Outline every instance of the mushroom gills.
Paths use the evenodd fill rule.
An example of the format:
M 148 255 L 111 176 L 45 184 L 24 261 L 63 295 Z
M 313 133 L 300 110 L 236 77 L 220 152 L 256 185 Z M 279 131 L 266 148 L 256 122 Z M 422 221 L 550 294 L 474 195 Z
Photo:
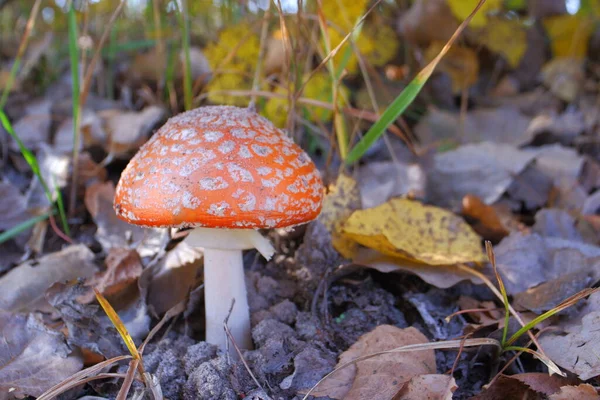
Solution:
M 189 234 L 185 240 L 188 245 L 195 247 L 216 249 L 223 250 L 242 250 L 256 248 L 259 253 L 267 260 L 271 258 L 275 252 L 275 250 L 269 240 L 261 235 L 257 230 L 251 229 L 230 229 L 208 228 L 195 228 Z

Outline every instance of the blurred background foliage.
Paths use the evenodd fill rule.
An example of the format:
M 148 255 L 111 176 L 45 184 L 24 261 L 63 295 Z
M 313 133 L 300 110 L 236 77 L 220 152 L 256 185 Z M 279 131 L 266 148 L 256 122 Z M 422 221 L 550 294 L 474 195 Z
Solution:
M 438 53 L 458 25 L 475 7 L 477 0 L 286 0 L 280 3 L 266 0 L 128 0 L 121 14 L 110 27 L 109 38 L 102 48 L 102 60 L 95 75 L 93 91 L 114 100 L 132 92 L 133 104 L 140 108 L 148 103 L 166 104 L 175 113 L 185 108 L 182 100 L 184 60 L 189 56 L 194 107 L 205 103 L 247 105 L 253 100 L 259 111 L 281 126 L 293 129 L 300 124 L 326 137 L 333 137 L 333 130 L 344 130 L 345 141 L 363 126 L 357 122 L 373 111 L 372 121 L 398 95 L 414 75 Z M 504 77 L 513 77 L 512 83 L 523 89 L 541 76 L 549 80 L 552 90 L 564 91 L 559 97 L 570 98 L 573 88 L 552 88 L 551 77 L 573 74 L 591 52 L 600 13 L 600 0 L 487 0 L 459 42 L 438 66 L 437 76 L 445 76 L 446 97 L 433 94 L 427 100 L 441 105 L 458 105 L 458 98 L 467 94 L 473 97 L 495 87 Z M 23 68 L 12 90 L 26 89 L 41 94 L 47 86 L 56 81 L 67 65 L 67 13 L 69 0 L 43 0 L 28 47 L 29 68 Z M 5 83 L 34 0 L 3 0 L 0 13 L 0 90 Z M 120 2 L 119 0 L 75 1 L 81 55 L 89 61 Z M 190 49 L 182 48 L 184 30 L 182 29 L 180 14 L 189 21 Z M 572 70 L 555 72 L 554 61 L 568 59 Z M 410 120 L 423 113 L 423 105 L 416 103 L 405 116 Z M 321 65 L 332 49 L 337 49 L 331 60 Z M 342 120 L 333 121 L 337 114 L 344 115 Z M 147 95 L 138 97 L 141 88 Z

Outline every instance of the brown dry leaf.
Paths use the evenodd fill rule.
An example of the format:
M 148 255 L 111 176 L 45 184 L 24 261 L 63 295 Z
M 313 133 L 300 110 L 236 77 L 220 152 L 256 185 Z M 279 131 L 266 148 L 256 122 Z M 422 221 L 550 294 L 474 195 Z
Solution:
M 549 88 L 552 94 L 565 101 L 570 102 L 574 101 L 577 97 L 584 83 L 585 75 L 582 61 L 568 57 L 563 57 L 559 58 L 555 58 L 543 66 L 542 73 L 542 79 L 545 86 Z
M 29 316 L 22 314 L 12 314 L 0 310 L 0 374 L 0 400 L 6 400 L 33 396 L 37 397 L 54 385 L 68 378 L 81 369 L 83 365 L 81 356 L 74 354 L 66 343 L 62 334 L 48 329 L 31 314 Z
M 524 373 L 513 375 L 501 375 L 487 388 L 479 394 L 471 399 L 474 400 L 484 400 L 517 399 L 536 399 L 542 396 L 549 396 L 559 391 L 562 386 L 573 384 L 577 380 L 572 378 L 567 378 L 556 375 L 550 375 L 546 373 Z
M 84 245 L 72 245 L 58 252 L 49 254 L 34 261 L 28 261 L 12 269 L 0 278 L 0 309 L 15 312 L 32 310 L 41 308 L 45 309 L 49 306 L 44 298 L 45 291 L 54 283 L 79 278 L 89 278 L 97 271 L 94 261 L 95 255 Z
M 571 400 L 575 399 L 580 400 L 596 400 L 600 399 L 600 397 L 597 392 L 595 388 L 591 385 L 587 384 L 581 384 L 577 386 L 566 386 L 562 387 L 558 393 L 555 393 L 549 396 L 549 400 Z
M 106 297 L 116 294 L 124 290 L 129 286 L 137 281 L 143 270 L 142 262 L 136 250 L 123 248 L 110 248 L 105 261 L 106 269 L 100 273 L 97 274 L 87 282 L 86 286 L 92 287 L 96 289 Z M 89 303 L 96 299 L 92 290 L 79 299 L 82 303 Z
M 495 242 L 499 242 L 503 238 L 509 234 L 509 231 L 504 227 L 497 214 L 495 208 L 482 202 L 480 198 L 474 195 L 469 194 L 463 198 L 462 207 L 462 214 L 477 221 L 472 224 L 474 230 L 485 239 Z
M 452 46 L 435 70 L 447 73 L 450 77 L 452 81 L 452 91 L 456 94 L 461 93 L 462 90 L 475 84 L 478 78 L 479 70 L 479 62 L 476 54 L 471 48 Z M 425 52 L 425 62 L 429 63 L 439 54 L 446 43 L 440 41 L 436 41 L 431 44 Z
M 190 290 L 194 288 L 197 273 L 202 261 L 202 254 L 198 249 L 191 247 L 184 242 L 180 242 L 176 247 L 171 250 L 156 264 L 150 268 L 144 270 L 140 279 L 140 286 L 143 290 L 147 289 L 147 299 L 148 307 L 159 316 L 186 298 Z
M 526 384 L 531 389 L 539 393 L 546 395 L 550 395 L 560 390 L 561 386 L 572 384 L 578 380 L 571 378 L 567 378 L 554 374 L 553 376 L 546 373 L 521 373 L 523 374 L 512 375 L 508 378 L 518 380 Z
M 80 184 L 85 187 L 89 186 L 92 184 L 106 181 L 107 177 L 107 172 L 105 168 L 95 162 L 91 157 L 90 153 L 86 152 L 82 152 L 78 158 L 78 170 L 79 174 Z
M 355 211 L 343 225 L 343 233 L 351 239 L 365 246 L 394 257 L 398 257 L 433 265 L 447 265 L 472 262 L 482 263 L 487 260 L 481 248 L 481 239 L 461 218 L 444 209 L 425 205 L 417 201 L 406 199 L 392 199 L 376 208 Z
M 405 383 L 414 377 L 419 375 L 435 373 L 436 367 L 434 350 L 422 350 L 420 351 L 384 354 L 347 366 L 326 379 L 311 394 L 315 396 L 328 396 L 335 399 L 354 400 L 370 398 L 381 400 L 392 399 Z M 415 328 L 411 327 L 402 329 L 389 325 L 380 325 L 370 332 L 362 336 L 348 350 L 341 354 L 337 368 L 359 357 L 407 345 L 427 343 L 427 338 Z
M 353 262 L 358 265 L 362 265 L 379 271 L 384 273 L 399 272 L 405 272 L 414 274 L 418 276 L 426 282 L 441 289 L 449 288 L 463 281 L 470 281 L 474 284 L 482 284 L 483 282 L 476 277 L 453 265 L 440 266 L 436 266 L 415 262 L 405 259 L 383 255 L 371 249 L 364 248 L 360 248 Z
M 458 388 L 455 379 L 449 375 L 435 374 L 426 374 L 424 375 L 416 376 L 406 383 L 400 392 L 397 393 L 393 398 L 393 400 L 452 400 L 452 393 Z
M 351 258 L 355 255 L 357 248 L 357 244 L 343 235 L 342 228 L 343 224 L 354 211 L 361 209 L 361 202 L 358 184 L 355 179 L 343 173 L 338 176 L 335 185 L 330 185 L 329 192 L 325 197 L 321 213 L 318 218 L 325 226 L 332 236 L 332 243 L 335 249 L 343 256 L 347 258 Z
M 504 324 L 503 318 L 504 314 L 503 309 L 498 307 L 493 301 L 480 301 L 471 297 L 461 295 L 459 298 L 457 303 L 461 311 L 468 310 L 483 309 L 487 309 L 487 311 L 476 311 L 468 313 L 469 317 L 478 324 L 484 326 L 488 326 L 497 325 L 501 328 Z
M 118 110 L 110 110 L 102 111 L 98 114 L 102 120 L 104 129 L 109 137 L 101 144 L 105 147 L 105 151 L 115 156 L 119 156 L 138 149 L 147 139 L 150 132 L 160 120 L 164 118 L 165 112 L 163 108 L 157 106 L 151 105 L 138 112 L 134 112 Z

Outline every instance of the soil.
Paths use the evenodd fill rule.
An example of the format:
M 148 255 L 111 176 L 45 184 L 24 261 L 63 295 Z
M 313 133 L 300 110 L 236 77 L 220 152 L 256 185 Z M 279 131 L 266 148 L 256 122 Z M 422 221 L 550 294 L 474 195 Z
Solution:
M 245 258 L 255 349 L 242 352 L 247 365 L 218 352 L 216 347 L 200 340 L 203 333 L 189 327 L 200 327 L 203 304 L 197 303 L 194 312 L 170 325 L 147 346 L 143 357 L 145 369 L 158 378 L 163 395 L 167 399 L 205 400 L 268 399 L 287 400 L 303 398 L 298 393 L 308 390 L 335 367 L 338 356 L 361 336 L 381 324 L 390 324 L 402 328 L 414 326 L 431 339 L 441 340 L 459 337 L 467 322 L 459 316 L 448 323 L 443 318 L 458 310 L 457 300 L 460 295 L 477 296 L 472 285 L 459 285 L 449 291 L 433 288 L 416 277 L 405 274 L 386 274 L 346 265 L 333 249 L 327 232 L 319 222 L 314 222 L 302 231 L 275 237 L 281 256 L 267 263 L 253 251 L 247 252 Z M 459 388 L 453 398 L 464 399 L 478 393 L 493 373 L 488 354 L 464 350 L 456 363 L 457 351 L 436 351 L 438 373 L 446 373 L 454 368 L 454 374 Z M 103 383 L 94 387 L 98 393 L 111 398 L 116 396 L 120 385 Z M 252 373 L 263 388 L 258 388 L 248 370 Z M 133 387 L 141 393 L 143 386 L 138 384 Z

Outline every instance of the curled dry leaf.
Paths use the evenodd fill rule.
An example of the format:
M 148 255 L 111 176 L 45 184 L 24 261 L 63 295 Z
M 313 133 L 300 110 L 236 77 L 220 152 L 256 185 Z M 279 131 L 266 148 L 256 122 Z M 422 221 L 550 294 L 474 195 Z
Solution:
M 474 262 L 481 263 L 487 261 L 481 248 L 480 239 L 468 225 L 459 217 L 443 209 L 425 205 L 419 202 L 406 199 L 393 199 L 377 207 L 354 212 L 345 223 L 343 227 L 344 234 L 356 242 L 390 256 L 403 258 L 432 265 L 445 265 Z
M 441 289 L 449 288 L 463 281 L 470 281 L 474 284 L 483 284 L 483 282 L 478 278 L 454 265 L 434 266 L 409 260 L 404 258 L 393 257 L 381 254 L 371 249 L 364 248 L 360 248 L 353 260 L 355 264 L 362 265 L 379 271 L 384 273 L 397 272 L 401 271 L 414 274 L 418 276 L 426 282 Z
M 595 389 L 592 385 L 588 384 L 581 384 L 577 386 L 565 386 L 561 388 L 560 387 L 560 391 L 549 396 L 549 400 L 570 400 L 574 399 L 581 400 L 596 400 L 600 399 L 600 397 Z
M 87 282 L 87 286 L 94 288 L 107 297 L 120 293 L 132 284 L 135 283 L 142 272 L 143 268 L 142 262 L 136 250 L 132 249 L 118 248 L 110 248 L 105 261 L 106 269 L 100 273 L 98 273 L 91 279 Z M 91 290 L 85 295 L 78 300 L 84 303 L 91 303 L 95 298 L 94 292 Z
M 390 400 L 403 388 L 404 384 L 414 377 L 422 375 L 435 373 L 436 368 L 435 357 L 433 350 L 420 350 L 408 352 L 383 354 L 350 365 L 338 371 L 320 383 L 310 395 L 317 396 L 328 396 L 335 399 L 354 400 L 369 398 L 381 400 Z M 424 343 L 428 342 L 427 338 L 415 328 L 411 327 L 402 329 L 389 325 L 380 325 L 370 332 L 360 337 L 357 342 L 341 355 L 336 368 L 346 364 L 359 357 L 407 345 Z
M 41 322 L 36 320 L 33 315 L 13 314 L 0 310 L 0 374 L 0 400 L 5 400 L 30 396 L 39 396 L 47 390 L 80 370 L 83 366 L 83 362 L 80 356 L 73 354 L 65 342 L 62 334 L 45 328 Z
M 185 299 L 191 289 L 193 289 L 196 282 L 196 276 L 202 260 L 202 254 L 198 249 L 191 247 L 186 242 L 180 242 L 176 247 L 171 250 L 156 264 L 151 268 L 145 269 L 140 280 L 140 285 L 143 290 L 147 290 L 147 302 L 151 311 L 159 315 L 165 312 L 178 303 Z
M 19 265 L 11 270 L 0 278 L 0 309 L 15 312 L 29 311 L 48 308 L 48 304 L 44 298 L 45 291 L 54 283 L 79 278 L 87 278 L 92 276 L 97 270 L 94 260 L 94 255 L 85 245 L 72 245 L 58 252 L 50 254 L 40 258 L 36 261 L 29 261 Z
M 414 377 L 404 385 L 404 386 L 393 398 L 393 400 L 421 400 L 425 399 L 438 400 L 452 400 L 452 394 L 457 388 L 456 381 L 452 376 L 439 374 L 425 374 Z
M 101 111 L 99 114 L 108 137 L 100 143 L 104 146 L 106 152 L 115 156 L 121 156 L 133 150 L 137 150 L 147 139 L 150 132 L 160 120 L 164 118 L 165 112 L 163 108 L 151 105 L 138 112 L 116 110 L 111 110 Z
M 462 214 L 475 220 L 475 223 L 472 225 L 475 231 L 485 239 L 497 242 L 509 234 L 508 230 L 503 225 L 498 216 L 494 207 L 486 205 L 479 197 L 472 195 L 468 195 L 463 198 L 462 205 Z
M 332 243 L 335 249 L 343 256 L 347 258 L 352 258 L 355 254 L 357 250 L 357 243 L 343 236 L 342 227 L 344 223 L 352 213 L 352 212 L 361 208 L 361 202 L 358 184 L 355 179 L 345 174 L 339 174 L 335 185 L 329 185 L 329 193 L 325 196 L 321 213 L 318 219 L 327 229 L 331 233 Z

